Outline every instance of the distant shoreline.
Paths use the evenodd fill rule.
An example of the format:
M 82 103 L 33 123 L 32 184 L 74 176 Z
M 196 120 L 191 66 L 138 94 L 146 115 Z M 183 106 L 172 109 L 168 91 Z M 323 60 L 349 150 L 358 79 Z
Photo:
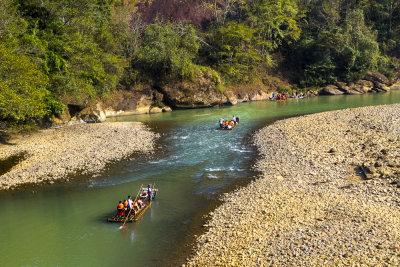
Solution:
M 151 153 L 154 148 L 154 142 L 158 138 L 158 134 L 153 133 L 141 123 L 137 122 L 115 122 L 111 123 L 89 124 L 77 124 L 54 129 L 42 130 L 29 136 L 9 141 L 9 144 L 0 145 L 0 162 L 9 159 L 18 155 L 25 155 L 24 158 L 7 172 L 0 176 L 0 190 L 9 189 L 21 185 L 29 183 L 39 183 L 45 181 L 52 183 L 54 180 L 65 179 L 68 175 L 72 175 L 78 172 L 87 173 L 95 173 L 101 171 L 108 162 L 125 158 L 136 152 Z
M 245 187 L 224 196 L 224 203 L 210 214 L 212 219 L 206 224 L 207 231 L 197 239 L 197 245 L 193 255 L 186 265 L 191 266 L 216 266 L 239 265 L 244 262 L 249 266 L 275 265 L 280 266 L 327 266 L 359 264 L 364 265 L 399 265 L 400 259 L 392 254 L 400 251 L 400 178 L 400 104 L 341 110 L 315 114 L 279 121 L 257 132 L 254 139 L 261 156 L 255 168 L 262 173 L 261 177 Z M 360 173 L 361 167 L 369 170 L 366 175 Z

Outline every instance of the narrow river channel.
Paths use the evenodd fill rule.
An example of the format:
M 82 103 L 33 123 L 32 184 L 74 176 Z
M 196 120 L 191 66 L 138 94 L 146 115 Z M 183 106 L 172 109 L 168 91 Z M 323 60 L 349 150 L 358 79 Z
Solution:
M 358 96 L 335 96 L 273 102 L 268 101 L 245 103 L 230 107 L 175 111 L 171 113 L 118 117 L 111 121 L 142 121 L 154 130 L 161 134 L 155 153 L 150 155 L 134 155 L 132 160 L 126 160 L 112 164 L 102 173 L 96 177 L 91 178 L 80 176 L 75 177 L 68 182 L 60 182 L 53 185 L 30 186 L 14 191 L 0 193 L 0 266 L 177 266 L 186 257 L 195 235 L 201 233 L 201 226 L 205 221 L 204 216 L 217 204 L 219 195 L 253 179 L 257 174 L 252 171 L 251 166 L 257 155 L 250 142 L 252 133 L 257 129 L 281 118 L 344 108 L 383 104 L 400 103 L 400 90 L 383 94 L 370 94 Z M 120 224 L 108 224 L 105 219 L 114 212 L 118 201 L 124 199 L 129 195 L 135 195 L 139 187 L 154 182 L 159 190 L 158 198 L 140 221 L 128 225 L 127 229 L 120 230 Z M 234 131 L 217 131 L 217 122 L 220 117 L 230 119 L 233 115 L 240 116 L 240 123 Z

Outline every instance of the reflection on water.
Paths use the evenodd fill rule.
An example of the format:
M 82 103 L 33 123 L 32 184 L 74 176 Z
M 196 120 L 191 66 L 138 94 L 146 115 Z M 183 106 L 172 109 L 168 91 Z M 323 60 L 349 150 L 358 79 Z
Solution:
M 249 180 L 255 175 L 250 168 L 256 154 L 249 141 L 253 131 L 264 125 L 281 118 L 342 108 L 400 102 L 400 91 L 384 94 L 349 96 L 323 97 L 275 102 L 268 101 L 245 103 L 230 107 L 175 111 L 171 113 L 132 116 L 115 118 L 114 121 L 143 121 L 162 135 L 155 154 L 134 157 L 134 160 L 127 160 L 110 165 L 106 171 L 98 177 L 92 178 L 83 177 L 75 179 L 68 183 L 59 183 L 53 186 L 40 187 L 34 195 L 30 189 L 0 195 L 0 212 L 2 219 L 0 226 L 0 266 L 125 266 L 176 265 L 176 256 L 185 256 L 186 248 L 182 244 L 190 240 L 204 220 L 202 216 L 217 198 L 219 194 L 241 181 Z M 139 186 L 155 183 L 160 192 L 152 206 L 139 221 L 120 231 L 120 224 L 110 224 L 105 222 L 107 217 L 115 212 L 117 202 L 124 199 L 129 195 L 136 195 Z M 233 131 L 217 131 L 217 122 L 220 117 L 230 119 L 233 115 L 241 117 L 239 126 Z

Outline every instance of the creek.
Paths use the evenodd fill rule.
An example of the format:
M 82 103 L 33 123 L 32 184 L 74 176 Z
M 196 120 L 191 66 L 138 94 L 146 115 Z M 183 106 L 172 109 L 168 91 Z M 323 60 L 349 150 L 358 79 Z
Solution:
M 161 134 L 155 153 L 148 155 L 134 155 L 129 159 L 109 164 L 103 172 L 95 177 L 77 175 L 68 182 L 58 182 L 52 185 L 26 186 L 13 191 L 0 193 L 0 266 L 178 266 L 188 257 L 196 235 L 201 234 L 202 226 L 206 221 L 205 215 L 219 204 L 219 198 L 222 193 L 232 191 L 235 187 L 244 185 L 257 177 L 257 173 L 251 168 L 257 157 L 257 151 L 251 144 L 251 137 L 254 131 L 279 119 L 324 111 L 373 105 L 400 103 L 400 91 L 394 91 L 382 94 L 370 94 L 350 96 L 324 96 L 304 99 L 275 102 L 267 101 L 244 103 L 229 107 L 183 110 L 159 114 L 119 117 L 108 120 L 113 121 L 143 121 L 153 130 Z M 159 190 L 157 198 L 151 207 L 138 222 L 129 224 L 126 229 L 120 230 L 120 224 L 107 224 L 106 219 L 115 212 L 117 201 L 125 199 L 129 195 L 135 196 L 139 186 L 154 183 Z M 231 119 L 233 115 L 240 116 L 240 125 L 232 131 L 221 131 L 217 129 L 219 118 Z

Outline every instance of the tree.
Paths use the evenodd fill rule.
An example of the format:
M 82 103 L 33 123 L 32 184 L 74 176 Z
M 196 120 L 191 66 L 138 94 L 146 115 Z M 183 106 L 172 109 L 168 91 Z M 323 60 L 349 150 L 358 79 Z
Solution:
M 41 118 L 49 114 L 46 105 L 46 97 L 50 94 L 45 88 L 47 81 L 46 76 L 38 69 L 37 65 L 33 64 L 27 56 L 14 54 L 10 49 L 0 46 L 0 56 L 1 60 L 0 69 L 0 119 L 7 121 L 20 123 L 35 119 Z
M 295 0 L 251 0 L 247 6 L 247 20 L 250 27 L 257 29 L 257 33 L 262 41 L 261 50 L 263 54 L 276 49 L 284 42 L 289 43 L 298 40 L 300 36 L 301 30 L 298 26 L 297 22 L 299 11 Z
M 255 36 L 256 29 L 251 28 L 242 23 L 238 23 L 235 21 L 230 21 L 223 26 L 217 29 L 214 44 L 217 50 L 216 56 L 218 61 L 219 69 L 228 77 L 225 77 L 236 83 L 239 82 L 251 82 L 251 72 L 262 60 L 262 55 L 256 46 L 257 42 L 257 36 Z
M 199 47 L 198 39 L 194 28 L 190 25 L 183 25 L 176 27 L 170 24 L 161 25 L 157 24 L 151 24 L 146 27 L 143 37 L 141 46 L 135 64 L 144 74 L 150 75 L 152 79 L 159 82 L 165 80 L 178 79 L 182 80 L 191 77 L 193 68 L 193 60 L 197 54 Z

